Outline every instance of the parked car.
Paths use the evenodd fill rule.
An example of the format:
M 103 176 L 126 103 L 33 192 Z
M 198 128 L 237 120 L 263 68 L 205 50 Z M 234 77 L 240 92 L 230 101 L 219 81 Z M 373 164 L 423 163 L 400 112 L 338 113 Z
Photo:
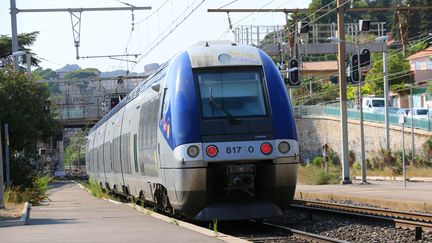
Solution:
M 367 112 L 378 113 L 384 112 L 384 105 L 385 99 L 381 97 L 364 97 L 363 100 L 363 111 Z
M 411 114 L 414 119 L 428 119 L 428 115 L 429 111 L 427 108 L 414 108 L 416 107 L 412 108 L 412 111 L 410 111 L 409 110 L 408 117 L 411 117 Z M 412 112 L 412 115 L 411 113 Z

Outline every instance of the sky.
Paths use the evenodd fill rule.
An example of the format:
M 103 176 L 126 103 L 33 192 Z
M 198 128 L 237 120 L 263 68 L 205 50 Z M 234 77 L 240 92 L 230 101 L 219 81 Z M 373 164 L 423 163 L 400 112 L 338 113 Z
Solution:
M 17 27 L 18 33 L 26 33 L 36 31 L 40 32 L 36 41 L 31 48 L 33 52 L 43 59 L 40 66 L 44 68 L 58 69 L 68 64 L 77 64 L 82 68 L 96 68 L 102 71 L 111 71 L 120 69 L 143 73 L 145 64 L 154 63 L 163 63 L 185 48 L 202 40 L 234 40 L 234 36 L 229 30 L 228 18 L 226 13 L 208 13 L 206 9 L 215 9 L 230 4 L 224 8 L 249 8 L 253 9 L 266 8 L 306 8 L 311 0 L 218 0 L 124 0 L 16 0 L 17 9 L 85 8 L 108 7 L 125 7 L 124 2 L 139 7 L 150 6 L 153 10 L 141 10 L 133 12 L 134 22 L 131 11 L 88 12 L 83 12 L 81 18 L 81 32 L 79 56 L 115 55 L 127 53 L 132 54 L 142 54 L 137 58 L 129 56 L 127 60 L 140 61 L 136 63 L 103 58 L 76 59 L 76 51 L 74 44 L 70 14 L 66 12 L 46 13 L 18 13 L 17 18 Z M 230 13 L 231 21 L 235 27 L 241 25 L 284 25 L 286 16 L 282 13 Z M 11 35 L 10 1 L 4 1 L 0 6 L 0 35 Z M 161 42 L 149 52 L 149 48 L 154 46 L 156 42 Z M 197 9 L 190 16 L 185 18 L 195 8 Z M 132 32 L 132 23 L 135 24 Z M 167 35 L 170 30 L 171 34 Z

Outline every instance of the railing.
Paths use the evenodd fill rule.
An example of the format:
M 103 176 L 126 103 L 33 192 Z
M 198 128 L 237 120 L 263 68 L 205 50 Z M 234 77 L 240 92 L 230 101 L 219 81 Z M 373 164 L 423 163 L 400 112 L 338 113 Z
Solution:
M 285 26 L 281 25 L 241 25 L 235 28 L 235 41 L 244 44 L 261 46 L 264 45 L 276 44 L 286 42 L 286 37 L 287 35 Z M 312 43 L 329 43 L 328 37 L 332 36 L 336 36 L 337 28 L 337 23 L 331 23 L 329 24 L 310 24 L 308 34 L 304 36 L 303 42 Z M 360 34 L 358 26 L 358 23 L 346 23 L 345 26 L 347 38 L 348 39 L 356 40 Z M 370 22 L 370 29 L 368 33 L 377 36 L 383 36 L 385 33 L 385 22 Z M 297 26 L 295 26 L 295 33 L 297 33 Z
M 318 116 L 339 117 L 340 111 L 339 105 L 334 103 L 332 104 L 324 104 L 305 106 L 294 106 L 294 112 L 297 117 L 309 117 Z M 408 116 L 406 119 L 405 127 L 411 127 L 411 124 L 413 124 L 414 128 L 423 130 L 428 131 L 432 131 L 432 120 L 429 114 L 428 119 L 412 119 Z M 385 123 L 385 117 L 384 113 L 377 113 L 363 112 L 363 117 L 364 121 L 374 122 L 379 123 Z M 349 108 L 347 113 L 348 119 L 359 120 L 360 114 L 358 110 Z M 396 125 L 400 126 L 397 114 L 389 113 L 389 125 Z

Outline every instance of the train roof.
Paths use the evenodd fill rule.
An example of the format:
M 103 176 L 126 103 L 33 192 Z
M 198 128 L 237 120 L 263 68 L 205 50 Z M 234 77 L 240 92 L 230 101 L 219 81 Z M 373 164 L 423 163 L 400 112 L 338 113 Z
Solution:
M 231 41 L 202 41 L 186 49 L 189 56 L 192 68 L 196 68 L 222 66 L 245 66 L 262 65 L 261 57 L 257 48 L 252 46 L 239 44 Z

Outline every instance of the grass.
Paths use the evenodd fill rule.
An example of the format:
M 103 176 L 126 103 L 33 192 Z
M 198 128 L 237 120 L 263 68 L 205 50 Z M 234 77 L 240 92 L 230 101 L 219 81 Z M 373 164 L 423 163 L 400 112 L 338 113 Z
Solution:
M 407 167 L 407 176 L 410 177 L 432 177 L 432 168 L 423 168 L 411 167 Z M 382 170 L 376 169 L 372 170 L 368 169 L 365 173 L 369 176 L 384 176 L 389 177 L 396 176 L 400 176 L 402 175 L 395 174 L 393 170 L 393 169 L 386 167 Z M 361 176 L 361 169 L 359 168 L 351 168 L 351 176 Z
M 212 229 L 214 232 L 216 237 L 218 234 L 218 221 L 217 219 L 213 219 L 213 221 L 211 222 L 209 222 L 208 229 Z
M 341 167 L 337 166 L 330 166 L 328 173 L 324 168 L 317 166 L 300 166 L 298 173 L 298 183 L 303 184 L 314 185 L 335 184 L 339 184 L 341 180 Z M 432 167 L 425 168 L 411 167 L 407 167 L 407 177 L 432 177 Z M 382 170 L 378 169 L 368 169 L 366 172 L 367 176 L 380 176 L 387 177 L 402 176 L 395 172 L 393 168 L 385 167 Z M 361 167 L 355 164 L 356 165 L 350 168 L 350 177 L 361 176 Z
M 298 182 L 302 184 L 320 185 L 327 184 L 336 184 L 340 183 L 341 179 L 340 174 L 341 176 L 341 168 L 339 167 L 329 167 L 328 173 L 324 168 L 314 166 L 306 167 L 303 166 L 299 168 L 298 177 Z
M 90 180 L 88 183 L 84 183 L 84 186 L 88 189 L 89 189 L 91 194 L 96 197 L 99 198 L 111 198 L 109 194 L 101 188 L 99 184 L 94 180 Z
M 218 236 L 218 223 L 217 219 L 214 219 L 213 222 L 213 230 L 216 236 L 217 234 Z

